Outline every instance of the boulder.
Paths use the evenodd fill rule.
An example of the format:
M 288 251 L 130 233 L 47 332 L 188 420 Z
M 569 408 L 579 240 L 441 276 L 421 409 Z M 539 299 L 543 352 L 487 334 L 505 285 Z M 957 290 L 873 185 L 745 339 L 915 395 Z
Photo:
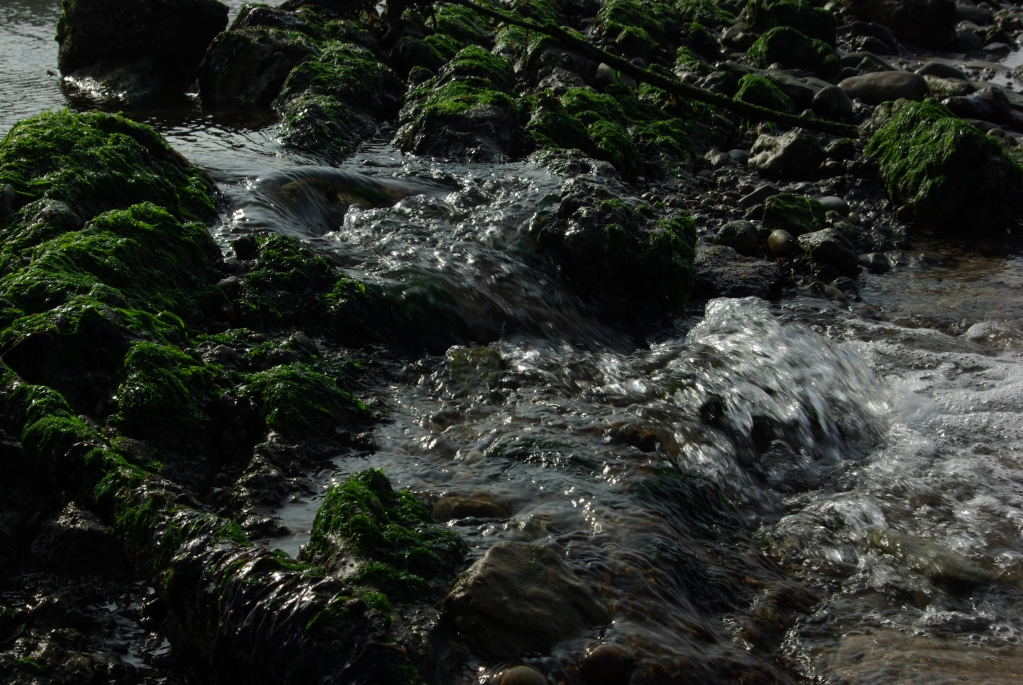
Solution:
M 805 177 L 814 173 L 826 156 L 815 136 L 796 131 L 792 131 L 780 136 L 760 135 L 752 146 L 748 163 L 748 167 L 765 174 L 794 177 Z
M 964 72 L 950 64 L 938 61 L 929 61 L 915 71 L 922 76 L 932 76 L 944 79 L 952 79 L 964 81 L 969 81 L 968 77 Z
M 49 571 L 70 572 L 77 574 L 103 573 L 118 569 L 125 561 L 117 540 L 95 515 L 79 508 L 73 503 L 69 503 L 62 511 L 43 522 L 31 546 L 30 557 L 32 565 Z
M 125 68 L 149 70 L 160 80 L 162 88 L 182 92 L 193 82 L 210 42 L 227 26 L 228 7 L 217 0 L 134 0 L 128 3 L 121 0 L 65 0 L 57 28 L 58 66 L 63 75 L 86 74 L 101 79 L 104 72 Z
M 806 197 L 783 193 L 767 199 L 764 205 L 763 224 L 765 230 L 774 230 L 781 229 L 796 237 L 824 228 L 826 212 L 824 205 L 818 200 Z
M 812 108 L 817 115 L 843 120 L 852 114 L 852 101 L 845 91 L 836 86 L 829 85 L 819 91 L 814 97 L 812 103 Z
M 1023 190 L 1023 169 L 1005 153 L 1001 144 L 952 114 L 946 107 L 932 102 L 901 102 L 875 112 L 879 125 L 864 152 L 875 157 L 892 201 L 907 208 L 907 213 L 918 221 L 935 228 L 960 231 L 991 230 L 1009 225 L 1020 215 Z
M 765 78 L 751 74 L 747 74 L 740 79 L 734 98 L 736 100 L 763 107 L 776 111 L 790 113 L 794 111 L 794 106 L 792 100 L 769 80 Z
M 830 267 L 842 274 L 856 275 L 859 271 L 860 264 L 859 259 L 852 246 L 840 232 L 830 228 L 802 235 L 797 239 L 800 246 L 806 254 L 809 261 L 816 267 Z
M 860 20 L 877 22 L 891 29 L 900 41 L 924 48 L 936 50 L 949 50 L 952 46 L 957 25 L 956 6 L 954 0 L 844 0 L 846 7 Z
M 795 29 L 783 26 L 772 29 L 760 37 L 746 53 L 763 68 L 779 62 L 789 68 L 810 70 L 825 78 L 830 78 L 840 73 L 841 65 L 833 48 L 826 42 L 807 37 Z
M 956 31 L 952 49 L 957 52 L 966 53 L 981 52 L 984 48 L 984 43 L 977 33 L 970 28 L 965 26 L 959 26 Z
M 519 542 L 501 542 L 488 550 L 484 556 L 456 578 L 444 602 L 445 611 L 453 618 L 455 627 L 483 654 L 498 657 L 513 657 L 524 653 L 546 650 L 562 640 L 580 636 L 587 628 L 607 625 L 612 618 L 605 604 L 561 559 L 553 550 Z
M 812 3 L 799 0 L 750 0 L 745 7 L 743 13 L 753 31 L 763 33 L 777 27 L 790 27 L 811 38 L 819 40 L 833 46 L 836 41 L 836 21 L 834 15 L 826 9 L 815 7 Z
M 766 299 L 777 296 L 780 291 L 781 271 L 776 263 L 739 255 L 734 249 L 723 245 L 699 245 L 694 263 L 696 281 L 693 289 L 694 297 L 703 300 L 719 297 L 747 297 L 752 296 Z
M 852 99 L 859 99 L 871 105 L 877 105 L 883 102 L 892 101 L 902 98 L 910 100 L 923 100 L 928 94 L 928 85 L 924 77 L 914 73 L 897 71 L 887 71 L 864 74 L 845 79 L 837 85 Z
M 316 53 L 315 43 L 302 33 L 275 28 L 255 27 L 230 30 L 220 34 L 212 44 L 202 63 L 199 76 L 199 95 L 205 105 L 246 107 L 268 105 L 276 99 L 286 79 L 293 68 Z
M 715 244 L 731 247 L 740 254 L 748 256 L 755 256 L 758 250 L 758 236 L 756 227 L 752 222 L 741 220 L 728 222 L 720 228 L 714 239 Z

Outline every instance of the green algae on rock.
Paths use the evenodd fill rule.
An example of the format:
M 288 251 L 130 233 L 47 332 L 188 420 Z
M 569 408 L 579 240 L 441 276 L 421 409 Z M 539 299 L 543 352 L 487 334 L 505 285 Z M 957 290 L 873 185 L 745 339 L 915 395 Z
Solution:
M 752 29 L 759 33 L 765 33 L 774 28 L 781 27 L 789 27 L 798 31 L 808 37 L 822 41 L 832 46 L 836 43 L 836 18 L 829 10 L 817 7 L 811 3 L 800 0 L 751 0 L 745 6 L 743 13 Z
M 432 523 L 429 510 L 407 491 L 395 491 L 381 470 L 366 470 L 353 475 L 328 490 L 317 512 L 309 541 L 302 549 L 301 559 L 315 564 L 355 585 L 366 586 L 403 599 L 414 599 L 428 588 L 443 591 L 454 573 L 462 563 L 467 551 L 464 544 L 456 534 Z
M 875 156 L 892 201 L 910 208 L 919 224 L 945 230 L 988 230 L 1008 226 L 1019 216 L 1023 203 L 1023 170 L 1018 163 L 1009 157 L 1000 143 L 954 115 L 942 105 L 932 102 L 900 101 L 874 114 L 878 119 L 885 122 L 873 135 L 866 147 L 865 154 Z
M 739 80 L 738 89 L 734 97 L 735 99 L 782 112 L 791 112 L 795 110 L 792 100 L 768 79 L 751 74 L 746 74 Z
M 793 28 L 783 26 L 771 29 L 760 37 L 746 53 L 764 68 L 778 62 L 789 68 L 795 68 L 813 71 L 824 78 L 830 78 L 838 74 L 842 67 L 833 48 L 824 41 L 810 38 Z
M 764 204 L 763 224 L 765 229 L 772 230 L 783 230 L 796 237 L 823 229 L 825 220 L 825 210 L 823 204 L 816 199 L 785 193 L 768 198 Z

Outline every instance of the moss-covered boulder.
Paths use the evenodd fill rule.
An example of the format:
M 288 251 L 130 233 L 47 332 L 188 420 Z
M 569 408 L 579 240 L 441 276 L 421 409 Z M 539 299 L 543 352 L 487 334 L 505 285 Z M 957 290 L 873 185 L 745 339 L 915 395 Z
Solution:
M 371 588 L 402 600 L 419 599 L 427 591 L 444 592 L 461 566 L 468 550 L 456 533 L 433 524 L 429 510 L 408 491 L 395 491 L 381 471 L 367 469 L 328 489 L 315 517 L 309 541 L 302 549 L 301 558 L 354 585 Z
M 604 189 L 581 182 L 572 182 L 563 196 L 556 214 L 534 222 L 533 234 L 540 248 L 554 259 L 566 284 L 582 298 L 597 305 L 608 319 L 628 327 L 644 323 L 686 306 L 693 283 L 692 263 L 695 253 L 696 227 L 688 213 L 659 218 L 650 206 L 641 204 L 633 206 L 609 195 Z
M 166 88 L 183 92 L 193 81 L 209 44 L 227 25 L 228 7 L 217 0 L 141 0 L 127 4 L 118 0 L 65 0 L 57 29 L 58 65 L 63 75 L 89 76 L 100 79 L 113 70 L 124 68 L 150 73 Z
M 745 6 L 743 13 L 752 29 L 757 32 L 764 33 L 776 27 L 790 27 L 811 38 L 819 40 L 833 46 L 836 41 L 836 20 L 834 15 L 829 11 L 802 0 L 751 0 Z
M 362 142 L 371 137 L 377 130 L 377 122 L 362 110 L 356 109 L 331 95 L 303 94 L 288 102 L 283 111 L 278 135 L 281 142 L 289 147 L 302 150 L 336 164 L 351 156 Z
M 751 74 L 747 74 L 740 79 L 734 99 L 777 111 L 789 113 L 793 112 L 794 106 L 791 99 L 768 79 Z
M 787 67 L 812 71 L 826 79 L 836 76 L 841 70 L 841 65 L 833 48 L 824 41 L 810 38 L 795 29 L 787 27 L 778 27 L 770 30 L 761 36 L 746 53 L 761 66 L 765 68 L 777 62 Z
M 894 112 L 867 143 L 865 154 L 875 156 L 892 202 L 909 207 L 919 223 L 939 229 L 972 231 L 996 229 L 1011 224 L 1020 214 L 1023 189 L 1023 169 L 1006 154 L 1001 144 L 952 114 L 938 103 L 900 101 L 888 109 Z
M 635 0 L 610 0 L 603 4 L 596 17 L 595 28 L 605 42 L 612 44 L 628 57 L 637 57 L 648 60 L 653 56 L 662 45 L 670 48 L 677 44 L 680 27 L 678 15 L 670 5 L 657 2 L 640 3 Z
M 316 53 L 316 43 L 301 31 L 277 28 L 252 27 L 229 30 L 220 34 L 212 43 L 202 63 L 199 78 L 199 93 L 203 104 L 214 106 L 252 107 L 258 105 L 268 105 L 277 98 L 286 79 L 294 66 Z
M 685 23 L 697 23 L 706 27 L 719 27 L 734 24 L 736 19 L 734 15 L 710 0 L 676 0 L 673 6 L 681 21 Z
M 783 193 L 769 198 L 764 202 L 763 225 L 768 231 L 781 230 L 788 232 L 792 237 L 798 237 L 804 234 L 821 230 L 825 227 L 825 216 L 826 212 L 823 204 L 818 200 L 802 196 L 798 196 L 787 193 Z

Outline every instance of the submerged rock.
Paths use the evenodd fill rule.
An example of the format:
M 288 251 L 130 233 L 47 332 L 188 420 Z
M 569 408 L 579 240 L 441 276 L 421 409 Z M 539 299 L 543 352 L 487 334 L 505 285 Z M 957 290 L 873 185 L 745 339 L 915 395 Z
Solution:
M 550 549 L 517 542 L 502 542 L 490 548 L 482 558 L 456 579 L 444 601 L 445 611 L 452 616 L 456 628 L 482 652 L 489 655 L 512 657 L 523 653 L 545 650 L 562 640 L 582 635 L 587 628 L 606 625 L 612 619 L 603 601 Z
M 143 0 L 127 3 L 116 0 L 66 0 L 57 28 L 58 66 L 63 75 L 102 81 L 109 74 L 121 74 L 118 78 L 123 83 L 132 71 L 158 80 L 161 89 L 183 92 L 193 82 L 208 45 L 227 25 L 228 7 L 217 0 Z
M 908 208 L 907 213 L 921 223 L 939 229 L 969 231 L 994 229 L 1008 225 L 1018 217 L 1023 205 L 1023 169 L 1005 153 L 1001 144 L 955 116 L 944 106 L 931 102 L 899 102 L 886 109 L 879 107 L 874 116 L 881 125 L 868 143 L 864 153 L 876 157 L 891 200 Z

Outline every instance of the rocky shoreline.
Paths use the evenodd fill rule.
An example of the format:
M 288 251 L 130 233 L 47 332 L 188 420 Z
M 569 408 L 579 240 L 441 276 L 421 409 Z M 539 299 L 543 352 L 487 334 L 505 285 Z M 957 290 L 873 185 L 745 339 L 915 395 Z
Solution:
M 282 682 L 455 683 L 474 671 L 496 683 L 646 683 L 683 677 L 637 660 L 628 648 L 599 638 L 617 610 L 596 584 L 537 547 L 507 541 L 474 562 L 461 539 L 443 524 L 456 517 L 503 517 L 500 503 L 469 497 L 429 498 L 393 489 L 385 473 L 363 470 L 328 491 L 299 560 L 253 542 L 282 532 L 274 513 L 331 455 L 373 451 L 370 429 L 387 411 L 370 397 L 420 351 L 447 355 L 448 374 L 492 391 L 501 358 L 481 347 L 497 335 L 476 325 L 447 293 L 400 294 L 351 278 L 328 256 L 292 236 L 240 232 L 223 252 L 209 232 L 224 206 L 213 181 L 130 115 L 133 106 L 195 98 L 206 108 L 274 109 L 282 144 L 337 164 L 388 124 L 396 147 L 409 154 L 478 162 L 526 159 L 570 180 L 523 232 L 536 260 L 612 327 L 640 342 L 713 297 L 779 298 L 795 289 L 859 308 L 857 276 L 900 268 L 910 241 L 938 236 L 984 246 L 1015 245 L 1023 194 L 1018 138 L 1023 136 L 1023 97 L 967 72 L 996 69 L 985 59 L 1007 53 L 1023 26 L 1020 8 L 933 0 L 851 0 L 820 7 L 797 0 L 638 2 L 515 0 L 494 10 L 558 27 L 638 69 L 769 110 L 858 128 L 858 139 L 750 120 L 708 103 L 676 97 L 552 38 L 484 16 L 465 4 L 389 4 L 382 13 L 368 3 L 290 0 L 280 7 L 246 5 L 228 28 L 227 8 L 214 0 L 142 2 L 130 13 L 111 0 L 68 0 L 56 35 L 66 88 L 128 114 L 46 112 L 17 124 L 0 145 L 0 446 L 6 473 L 0 484 L 0 673 L 6 682 Z M 708 604 L 741 617 L 744 638 L 759 649 L 749 660 L 702 664 L 700 676 L 719 682 L 792 682 L 799 671 L 779 654 L 784 633 L 816 600 L 765 559 L 763 568 L 742 568 L 708 591 Z M 641 487 L 678 497 L 699 535 L 751 550 L 757 544 L 713 483 L 656 473 Z M 279 192 L 389 204 L 393 191 L 326 177 L 292 181 Z M 572 642 L 544 674 L 519 659 Z M 146 677 L 122 656 L 147 653 Z M 721 418 L 712 402 L 700 411 L 708 426 Z M 693 625 L 694 640 L 718 641 Z

